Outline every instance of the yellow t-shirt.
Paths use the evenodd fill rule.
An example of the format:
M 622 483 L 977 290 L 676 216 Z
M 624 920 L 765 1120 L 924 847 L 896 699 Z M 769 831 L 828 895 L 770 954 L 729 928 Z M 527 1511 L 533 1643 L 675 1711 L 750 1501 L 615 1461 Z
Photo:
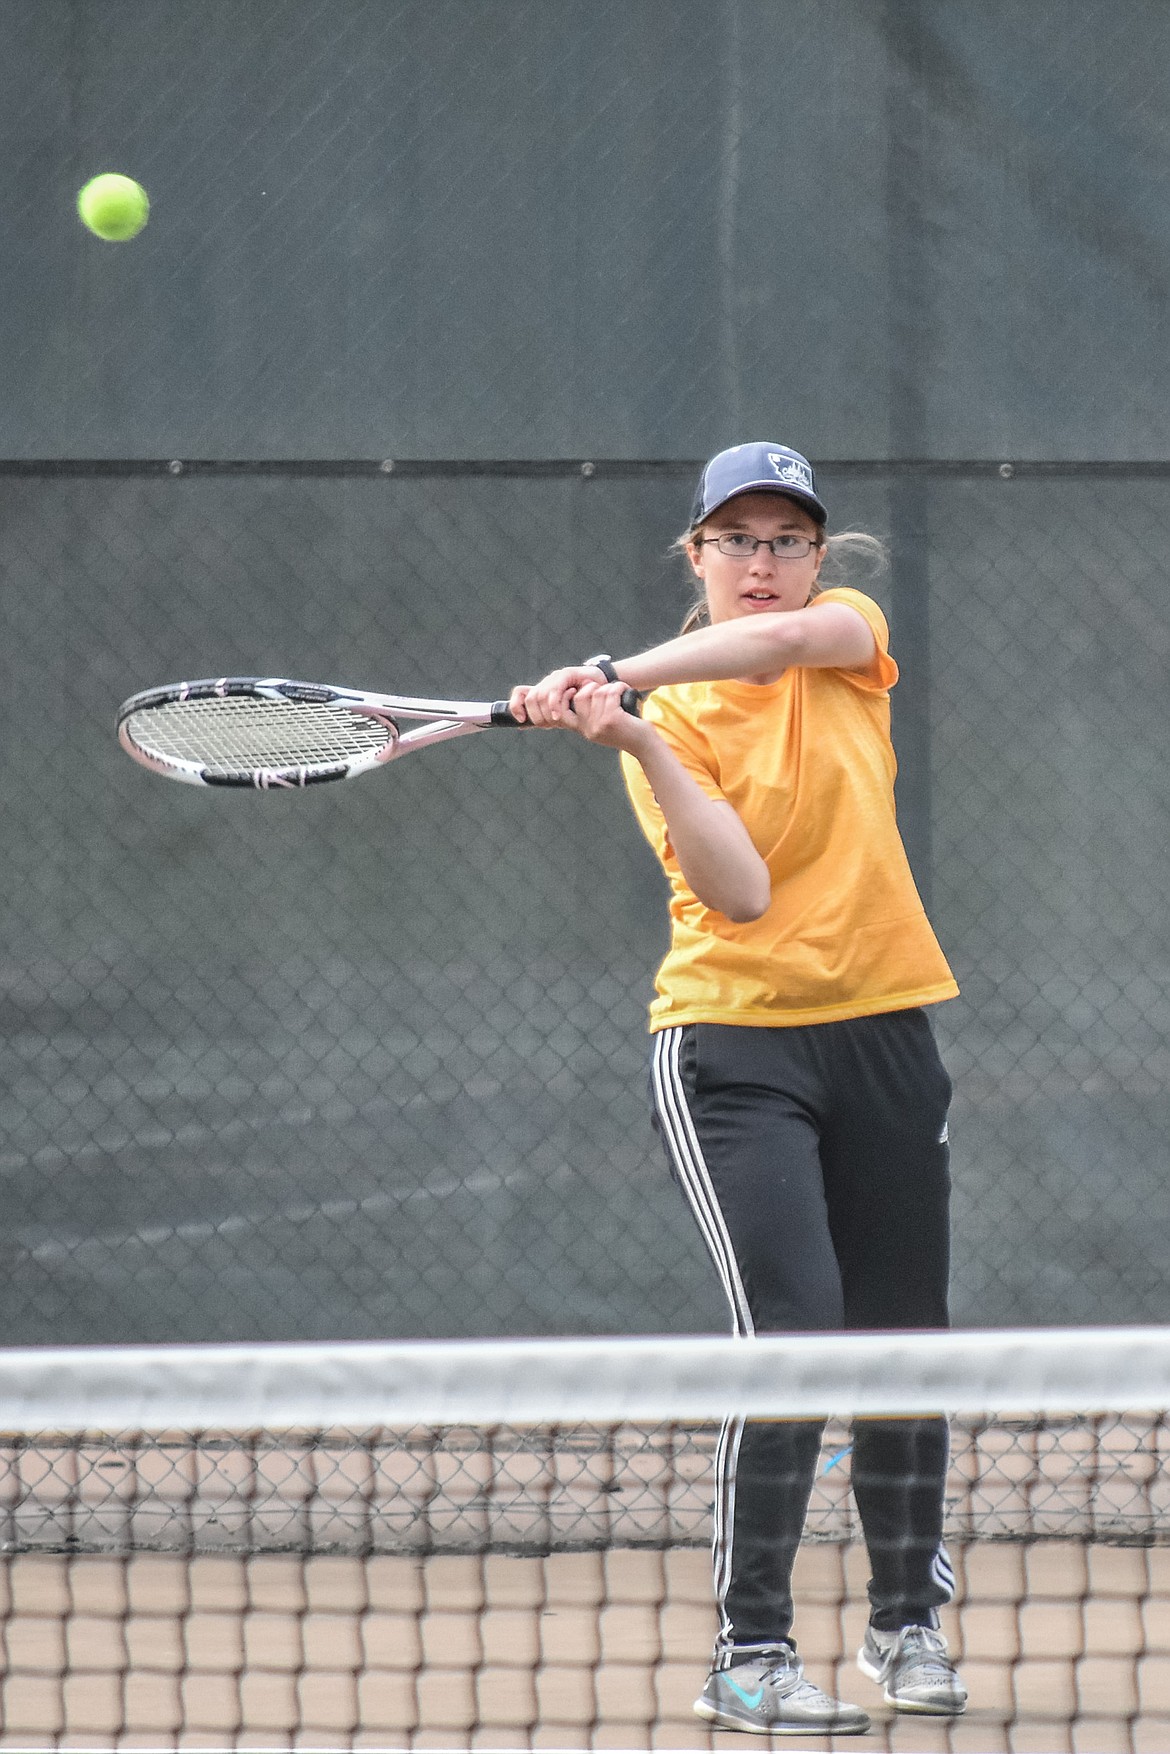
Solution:
M 705 793 L 734 807 L 772 874 L 772 903 L 761 919 L 739 924 L 704 906 L 689 887 L 678 864 L 661 811 L 638 762 L 623 754 L 625 782 L 639 822 L 670 882 L 671 946 L 656 976 L 657 997 L 650 1006 L 650 1030 L 697 1022 L 776 1026 L 810 1024 L 918 1006 L 954 997 L 959 990 L 922 908 L 896 824 L 889 696 L 899 672 L 888 652 L 888 626 L 878 605 L 857 590 L 833 587 L 812 603 L 844 602 L 862 613 L 874 633 L 878 652 L 867 672 L 794 667 L 769 686 L 726 681 L 667 686 L 649 695 L 643 710 Z

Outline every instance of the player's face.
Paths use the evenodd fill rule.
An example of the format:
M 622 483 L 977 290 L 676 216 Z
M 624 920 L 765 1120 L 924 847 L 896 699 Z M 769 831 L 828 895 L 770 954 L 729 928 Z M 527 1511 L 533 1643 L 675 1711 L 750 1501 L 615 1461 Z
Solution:
M 817 528 L 812 518 L 793 501 L 778 494 L 767 492 L 741 495 L 717 510 L 701 528 L 689 552 L 692 566 L 705 589 L 712 624 L 751 614 L 792 610 L 808 604 L 825 551 L 815 545 Z M 743 555 L 722 553 L 715 540 L 723 535 L 760 540 L 754 554 L 750 554 L 750 540 L 743 541 Z M 775 554 L 766 544 L 777 539 L 793 540 L 797 555 Z M 812 540 L 814 544 L 805 555 L 799 555 L 799 543 Z

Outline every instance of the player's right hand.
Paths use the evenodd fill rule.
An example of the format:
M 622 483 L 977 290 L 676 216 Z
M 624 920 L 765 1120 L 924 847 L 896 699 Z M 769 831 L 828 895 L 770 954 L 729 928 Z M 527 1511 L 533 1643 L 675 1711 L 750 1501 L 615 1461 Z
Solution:
M 635 754 L 657 735 L 652 725 L 623 709 L 622 701 L 627 685 L 621 682 L 607 683 L 588 681 L 577 688 L 572 701 L 573 710 L 567 721 L 568 727 L 574 729 L 588 741 Z

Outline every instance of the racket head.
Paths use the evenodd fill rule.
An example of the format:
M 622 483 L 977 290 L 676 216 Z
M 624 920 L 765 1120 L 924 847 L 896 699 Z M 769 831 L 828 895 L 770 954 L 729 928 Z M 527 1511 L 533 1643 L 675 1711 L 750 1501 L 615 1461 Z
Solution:
M 279 679 L 223 678 L 164 685 L 133 695 L 118 709 L 117 730 L 121 746 L 133 759 L 154 773 L 185 783 L 258 789 L 297 788 L 352 777 L 393 758 L 399 741 L 399 725 L 390 711 L 350 701 L 328 687 Z

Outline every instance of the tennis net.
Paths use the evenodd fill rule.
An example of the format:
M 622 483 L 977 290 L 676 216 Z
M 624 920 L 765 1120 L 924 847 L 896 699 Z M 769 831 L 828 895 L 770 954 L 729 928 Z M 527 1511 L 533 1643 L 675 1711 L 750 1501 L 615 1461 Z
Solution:
M 692 1715 L 716 1631 L 709 1566 L 715 1444 L 723 1415 L 829 1419 L 797 1574 L 798 1638 L 809 1676 L 872 1713 L 868 1737 L 801 1738 L 800 1747 L 1166 1753 L 1170 1742 L 1170 1329 L 713 1339 L 45 1349 L 0 1352 L 0 1747 L 705 1747 L 735 1743 Z M 850 1415 L 906 1416 L 946 1410 L 952 1420 L 947 1539 L 959 1586 L 943 1623 L 972 1695 L 967 1715 L 953 1721 L 897 1717 L 852 1666 L 865 1626 L 867 1564 L 849 1488 Z

